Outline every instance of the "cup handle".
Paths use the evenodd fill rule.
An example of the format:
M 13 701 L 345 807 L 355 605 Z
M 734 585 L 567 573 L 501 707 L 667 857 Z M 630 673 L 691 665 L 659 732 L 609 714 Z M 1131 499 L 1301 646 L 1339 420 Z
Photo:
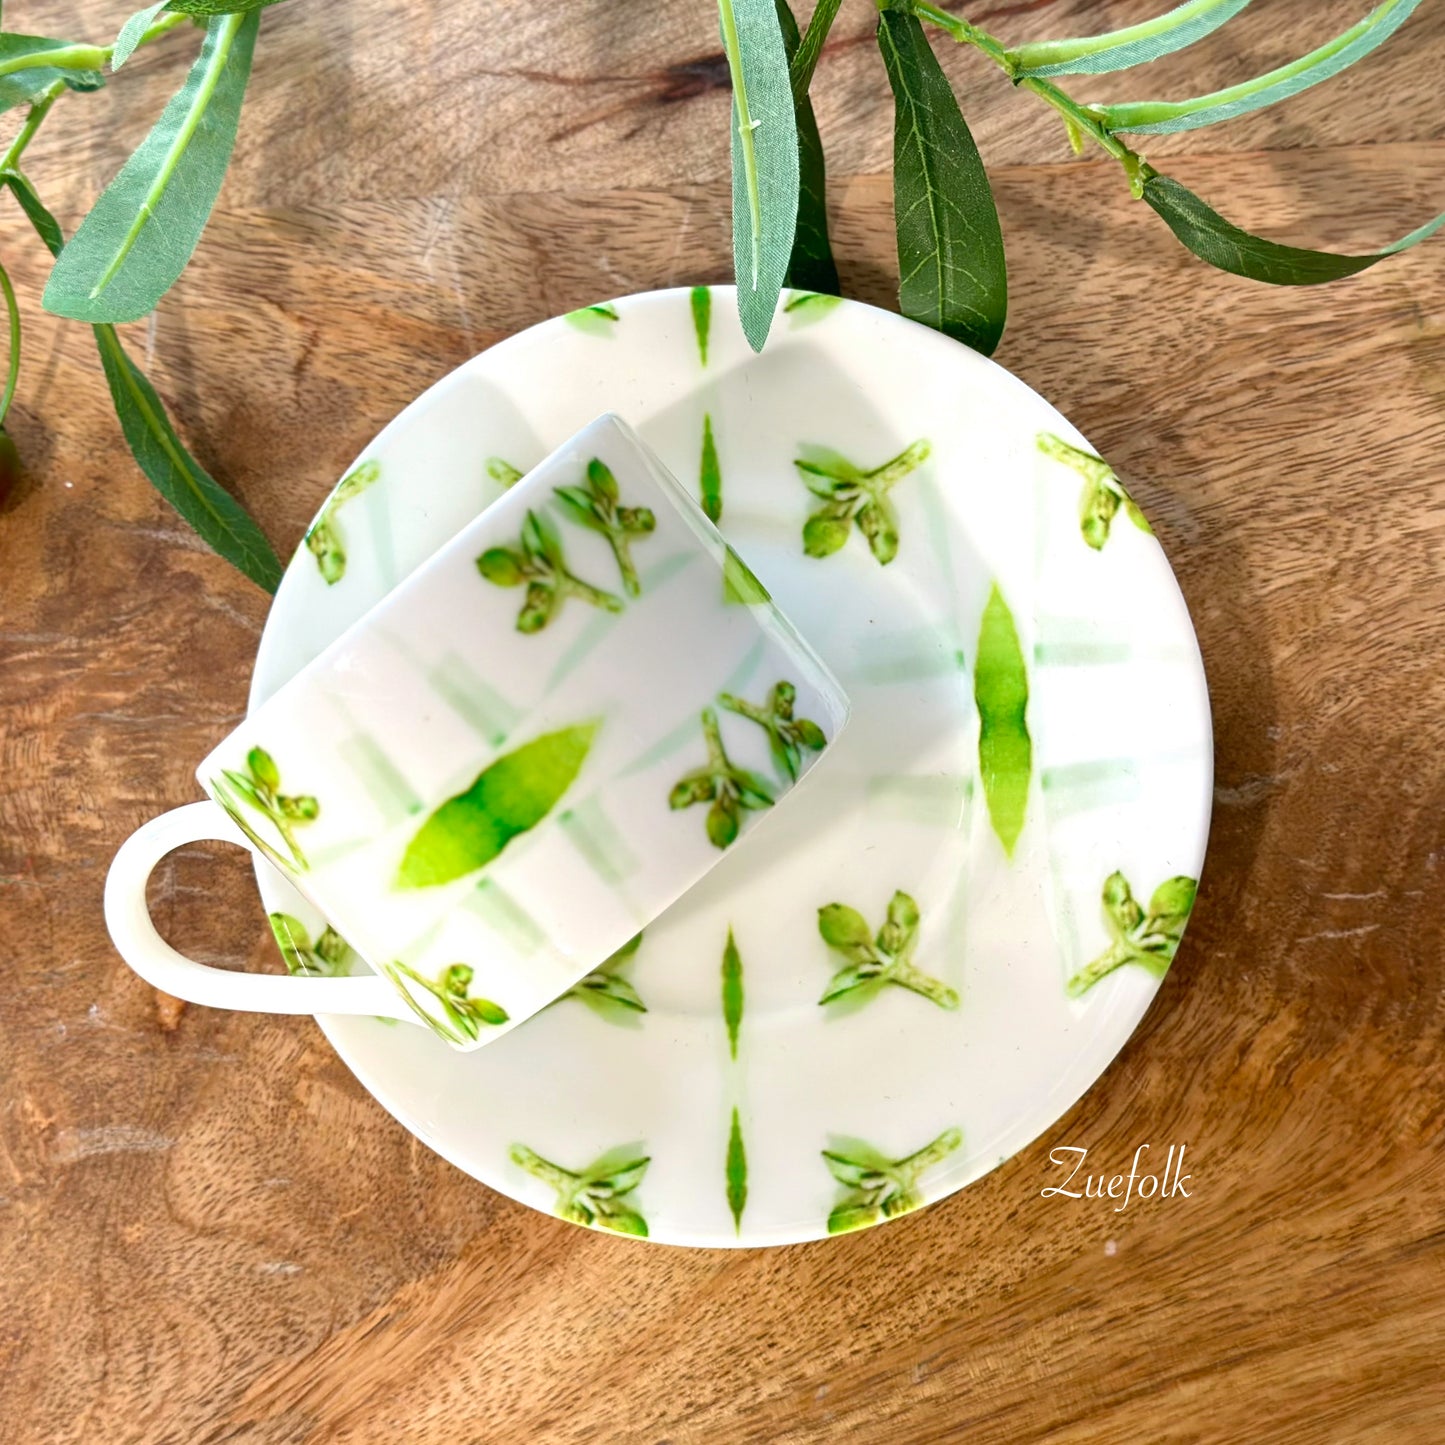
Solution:
M 375 974 L 346 977 L 315 977 L 242 973 L 207 966 L 186 957 L 161 939 L 151 920 L 146 900 L 146 884 L 157 862 L 175 848 L 194 841 L 212 840 L 235 844 L 253 852 L 243 834 L 214 802 L 206 801 L 182 806 L 151 820 L 131 835 L 116 853 L 107 875 L 104 897 L 105 920 L 115 946 L 125 962 L 148 983 L 180 999 L 207 1006 L 246 1011 L 293 1014 L 348 1014 L 408 1018 L 403 1002 L 388 981 Z

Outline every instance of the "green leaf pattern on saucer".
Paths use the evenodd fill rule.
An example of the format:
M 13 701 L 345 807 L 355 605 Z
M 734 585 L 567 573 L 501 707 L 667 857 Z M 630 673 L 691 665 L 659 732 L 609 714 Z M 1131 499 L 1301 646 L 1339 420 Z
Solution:
M 373 459 L 362 463 L 348 473 L 336 487 L 328 501 L 305 535 L 304 544 L 315 558 L 321 575 L 329 586 L 341 581 L 345 571 L 347 556 L 337 514 L 344 505 L 373 485 L 380 478 L 380 464 Z
M 1113 520 L 1121 505 L 1130 520 L 1139 530 L 1152 535 L 1152 528 L 1109 464 L 1100 457 L 1071 445 L 1051 433 L 1040 433 L 1037 439 L 1038 448 L 1043 454 L 1068 466 L 1082 478 L 1084 483 L 1079 502 L 1080 529 L 1084 540 L 1094 550 L 1102 550 L 1109 537 Z
M 848 962 L 836 972 L 818 1002 L 823 1006 L 846 998 L 867 999 L 891 983 L 921 996 L 943 1009 L 954 1010 L 960 1005 L 957 991 L 918 969 L 913 961 L 922 916 L 916 902 L 909 894 L 897 890 L 888 904 L 886 919 L 874 937 L 864 916 L 850 906 L 833 902 L 818 909 L 818 930 L 824 942 Z
M 866 471 L 838 453 L 826 448 L 808 446 L 794 463 L 806 487 L 824 503 L 806 521 L 803 528 L 804 551 L 809 557 L 823 558 L 838 552 L 846 543 L 855 524 L 876 560 L 883 566 L 895 560 L 900 546 L 898 513 L 889 492 L 930 457 L 931 445 L 927 439 L 918 439 L 894 457 Z
M 1081 997 L 1101 979 L 1126 964 L 1140 965 L 1156 977 L 1163 978 L 1175 956 L 1194 904 L 1197 887 L 1197 880 L 1181 875 L 1170 878 L 1156 887 L 1146 910 L 1137 902 L 1123 873 L 1115 872 L 1106 880 L 1102 892 L 1103 912 L 1112 940 L 1110 947 L 1067 981 L 1069 997 Z
M 827 1218 L 828 1234 L 848 1232 L 873 1225 L 920 1207 L 923 1201 L 919 1186 L 923 1175 L 960 1147 L 963 1141 L 962 1131 L 954 1126 L 914 1153 L 893 1161 L 862 1140 L 838 1139 L 822 1152 L 823 1162 L 844 1191 Z
M 642 1183 L 651 1159 L 637 1154 L 634 1145 L 612 1150 L 575 1173 L 545 1159 L 524 1144 L 514 1144 L 509 1152 L 515 1164 L 556 1191 L 555 1213 L 562 1219 L 581 1225 L 639 1237 L 648 1237 L 648 1224 L 641 1211 L 627 1199 Z
M 640 932 L 579 982 L 561 998 L 580 1000 L 601 1017 L 613 1022 L 625 1017 L 629 1021 L 648 1011 L 635 986 L 621 972 L 630 965 L 644 938 Z

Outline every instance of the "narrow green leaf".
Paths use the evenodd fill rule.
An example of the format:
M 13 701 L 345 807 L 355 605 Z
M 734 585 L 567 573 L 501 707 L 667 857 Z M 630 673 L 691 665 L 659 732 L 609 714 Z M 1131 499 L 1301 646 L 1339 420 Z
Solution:
M 97 324 L 94 329 L 108 386 L 121 427 L 134 458 L 153 485 L 213 550 L 268 592 L 277 590 L 283 567 L 257 524 L 236 500 L 216 483 L 181 443 L 155 390 L 126 354 L 113 327 Z
M 1445 213 L 1375 254 L 1351 255 L 1311 250 L 1278 244 L 1253 235 L 1227 221 L 1191 191 L 1170 177 L 1154 174 L 1144 184 L 1143 198 L 1164 220 L 1182 244 L 1195 255 L 1220 270 L 1273 285 L 1315 285 L 1351 276 L 1434 235 L 1445 223 Z
M 404 853 L 397 876 L 397 887 L 418 888 L 443 884 L 479 869 L 499 855 L 512 839 L 531 829 L 548 814 L 577 776 L 589 750 L 598 725 L 589 722 L 539 737 L 492 762 L 465 791 L 442 804 L 421 826 Z
M 800 93 L 795 77 L 793 87 L 799 156 L 799 189 L 796 225 L 785 285 L 833 295 L 839 291 L 839 280 L 830 245 L 826 204 L 826 166 L 821 138 L 805 82 Z M 800 40 L 796 22 L 787 0 L 774 0 L 790 66 L 797 62 Z M 813 20 L 818 21 L 818 12 L 837 8 L 837 0 L 826 0 L 816 8 Z
M 771 601 L 770 593 L 737 553 L 729 545 L 725 555 L 723 568 L 724 592 L 724 602 L 728 604 L 747 605 L 765 604 Z
M 719 0 L 721 30 L 732 81 L 733 250 L 740 321 L 751 348 L 760 352 L 767 336 L 789 265 L 797 219 L 799 196 L 799 157 L 797 127 L 787 57 L 774 0 Z
M 726 1163 L 727 1199 L 735 1224 L 735 1232 L 740 1232 L 741 1218 L 746 1205 L 748 1191 L 746 1154 L 738 1108 L 733 1108 Z
M 64 245 L 63 236 L 57 221 L 40 200 L 29 180 L 18 171 L 8 170 L 0 173 L 0 181 L 9 188 L 39 236 L 53 256 L 58 256 Z
M 707 364 L 711 309 L 711 291 L 709 286 L 696 286 L 691 289 L 690 298 L 690 307 L 701 364 L 705 368 Z
M 1110 131 L 1140 134 L 1174 133 L 1222 122 L 1284 100 L 1329 79 L 1369 54 L 1397 31 L 1420 4 L 1420 0 L 1387 0 L 1354 26 L 1302 58 L 1236 86 L 1180 102 L 1145 101 L 1098 107 L 1098 113 Z
M 1009 52 L 1020 76 L 1052 76 L 1070 74 L 1103 74 L 1123 70 L 1180 50 L 1209 35 L 1244 9 L 1251 0 L 1190 0 L 1163 15 L 1139 24 L 1097 36 L 1027 44 Z
M 110 67 L 113 72 L 119 70 L 134 52 L 141 39 L 160 11 L 166 8 L 167 0 L 156 0 L 156 2 L 132 14 L 122 27 L 112 48 Z
M 743 966 L 730 928 L 722 962 L 722 994 L 723 1010 L 729 1041 L 730 1056 L 735 1060 L 737 1055 L 740 1027 L 744 1009 Z
M 702 441 L 700 465 L 700 500 L 704 512 L 714 524 L 718 523 L 722 514 L 722 477 L 713 432 L 710 414 L 705 414 Z
M 245 16 L 223 16 L 210 21 L 204 45 L 181 90 L 170 101 L 158 122 L 93 206 L 57 262 L 44 293 L 43 304 L 53 313 L 96 323 L 136 320 L 151 311 L 182 271 L 198 243 L 223 179 L 234 143 L 259 22 L 259 11 Z
M 996 348 L 1005 324 L 1007 308 L 1006 264 L 1000 227 L 989 183 L 976 147 L 947 80 L 915 16 L 889 11 L 879 14 L 878 38 L 895 99 L 894 167 L 895 211 L 900 269 L 900 307 L 906 316 L 938 329 L 988 356 Z
M 587 334 L 612 336 L 614 325 L 621 319 L 615 307 L 612 303 L 601 303 L 588 306 L 566 313 L 564 320 L 578 330 Z
M 104 48 L 77 44 L 62 39 L 13 33 L 0 33 L 0 112 L 25 103 L 59 79 L 73 91 L 93 91 L 102 87 L 106 80 L 100 69 L 106 54 Z M 46 59 L 53 59 L 56 63 L 47 65 Z
M 1026 719 L 1029 688 L 1025 661 L 1015 622 L 1000 589 L 994 584 L 982 617 L 975 664 L 975 698 L 980 720 L 979 753 L 980 773 L 993 828 L 1007 854 L 1011 856 L 1024 822 L 1029 793 L 1032 764 L 1032 746 Z
M 841 0 L 817 0 L 807 28 L 790 59 L 790 78 L 796 100 L 806 96 L 832 24 L 840 7 Z

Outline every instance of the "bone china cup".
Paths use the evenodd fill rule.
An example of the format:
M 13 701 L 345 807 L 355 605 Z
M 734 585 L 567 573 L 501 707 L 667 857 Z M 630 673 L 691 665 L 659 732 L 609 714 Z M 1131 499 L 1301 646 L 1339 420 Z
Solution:
M 613 954 L 761 824 L 840 734 L 849 710 L 841 688 L 694 502 L 625 423 L 610 415 L 595 420 L 514 485 L 253 714 L 206 758 L 196 773 L 210 800 L 176 809 L 139 828 L 115 855 L 106 886 L 106 923 L 124 960 L 152 985 L 192 1002 L 254 1011 L 377 1015 L 421 1020 L 460 1050 L 480 1047 L 543 1008 Z M 144 902 L 148 874 L 170 849 L 205 837 L 244 845 L 282 872 L 328 919 L 322 939 L 293 938 L 287 977 L 208 968 L 177 953 L 156 934 Z M 371 972 L 341 972 L 354 954 Z

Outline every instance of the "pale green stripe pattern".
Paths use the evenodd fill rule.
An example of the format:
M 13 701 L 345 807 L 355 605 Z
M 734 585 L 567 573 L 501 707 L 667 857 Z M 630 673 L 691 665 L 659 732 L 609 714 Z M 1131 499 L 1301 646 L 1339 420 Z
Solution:
M 559 815 L 559 824 L 586 861 L 604 882 L 615 888 L 638 869 L 638 859 L 619 830 L 607 814 L 599 799 L 593 797 Z
M 387 827 L 400 823 L 421 809 L 422 801 L 395 765 L 371 736 L 360 734 L 344 740 L 338 747 L 338 754 L 344 764 L 356 775 Z
M 427 682 L 458 715 L 480 736 L 492 746 L 501 746 L 522 716 L 522 710 L 507 700 L 504 695 L 481 677 L 458 655 L 449 652 L 428 674 Z
M 468 895 L 463 906 L 483 921 L 518 953 L 524 956 L 536 953 L 546 941 L 546 932 L 505 889 L 490 879 L 484 877 Z

